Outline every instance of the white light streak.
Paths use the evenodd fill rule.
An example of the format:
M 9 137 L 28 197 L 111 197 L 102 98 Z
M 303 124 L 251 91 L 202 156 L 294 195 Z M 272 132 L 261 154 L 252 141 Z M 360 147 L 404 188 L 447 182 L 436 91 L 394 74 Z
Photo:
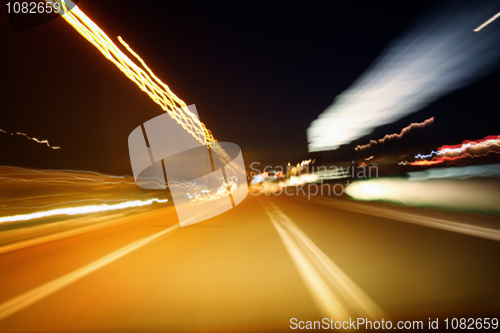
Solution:
M 140 207 L 152 204 L 153 202 L 160 203 L 164 203 L 168 201 L 167 199 L 162 200 L 154 198 L 156 199 L 144 200 L 146 201 L 137 200 L 129 201 L 117 204 L 107 205 L 109 204 L 93 205 L 76 207 L 64 208 L 57 209 L 27 214 L 18 215 L 2 217 L 0 219 L 0 223 L 22 221 L 30 220 L 35 219 L 52 216 L 63 215 L 72 215 L 93 213 L 116 210 L 129 208 L 136 207 Z
M 500 12 L 499 12 L 488 20 L 472 31 L 477 32 L 478 32 L 488 25 L 494 21 L 499 17 L 500 17 Z

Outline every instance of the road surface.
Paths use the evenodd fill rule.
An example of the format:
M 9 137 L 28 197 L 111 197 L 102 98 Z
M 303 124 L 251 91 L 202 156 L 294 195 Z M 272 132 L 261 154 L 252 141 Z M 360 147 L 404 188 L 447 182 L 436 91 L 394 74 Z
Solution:
M 484 228 L 480 230 L 457 227 L 450 212 L 446 219 L 404 214 L 395 207 L 351 202 L 344 199 L 249 195 L 239 206 L 221 215 L 193 225 L 180 228 L 173 205 L 159 205 L 145 209 L 80 217 L 91 222 L 74 229 L 68 228 L 63 219 L 56 220 L 63 227 L 19 228 L 2 231 L 6 240 L 0 247 L 0 332 L 131 332 L 202 331 L 221 332 L 290 331 L 290 319 L 307 320 L 362 318 L 407 320 L 436 318 L 500 316 L 500 243 L 497 239 L 498 231 Z

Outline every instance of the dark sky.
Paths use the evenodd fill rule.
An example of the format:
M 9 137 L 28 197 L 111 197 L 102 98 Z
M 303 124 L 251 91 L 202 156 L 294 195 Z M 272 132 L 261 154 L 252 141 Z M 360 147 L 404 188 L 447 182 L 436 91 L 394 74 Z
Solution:
M 349 87 L 369 66 L 385 47 L 418 17 L 432 8 L 436 1 L 353 1 L 306 2 L 271 4 L 267 2 L 166 1 L 80 0 L 79 7 L 117 43 L 116 36 L 121 36 L 146 62 L 153 71 L 187 104 L 196 104 L 200 118 L 219 141 L 233 142 L 241 146 L 246 164 L 257 161 L 267 164 L 295 163 L 308 156 L 306 129 L 332 102 L 336 96 Z M 17 136 L 13 137 L 0 133 L 0 164 L 47 168 L 91 170 L 131 175 L 127 144 L 128 135 L 136 126 L 164 112 L 61 18 L 33 28 L 15 33 L 11 31 L 4 7 L 0 15 L 2 92 L 0 96 L 1 119 L 0 128 L 11 132 L 20 131 L 60 146 L 62 150 L 52 150 Z M 370 138 L 378 139 L 387 133 L 398 132 L 411 122 L 419 122 L 436 115 L 436 134 L 431 138 L 437 144 L 455 144 L 464 139 L 478 139 L 487 135 L 500 134 L 497 98 L 500 74 L 493 73 L 471 86 L 448 95 L 419 112 L 378 130 Z M 365 143 L 370 139 L 363 138 L 356 143 Z

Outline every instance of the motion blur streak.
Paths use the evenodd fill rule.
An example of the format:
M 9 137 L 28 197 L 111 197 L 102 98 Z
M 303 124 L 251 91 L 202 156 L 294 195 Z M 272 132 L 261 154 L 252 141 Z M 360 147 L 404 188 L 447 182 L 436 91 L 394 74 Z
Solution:
M 475 29 L 473 30 L 476 32 L 478 32 L 488 25 L 494 21 L 499 17 L 500 17 L 500 12 L 499 12 L 488 20 Z
M 80 186 L 105 185 L 120 185 L 135 186 L 135 182 L 131 176 L 117 176 L 90 171 L 74 170 L 31 169 L 8 166 L 0 166 L 0 183 L 20 183 L 54 185 L 58 185 L 62 184 Z
M 50 295 L 78 280 L 130 253 L 142 247 L 177 228 L 177 226 L 174 226 L 148 237 L 143 238 L 119 249 L 79 269 L 25 293 L 0 305 L 0 321 L 11 315 Z
M 26 134 L 21 132 L 11 133 L 6 131 L 2 129 L 0 129 L 0 132 L 7 134 L 14 135 L 18 135 L 26 137 L 29 140 L 36 142 L 40 144 L 46 144 L 49 148 L 54 149 L 61 149 L 60 147 L 56 146 L 51 146 L 48 141 L 49 140 L 40 140 L 34 137 L 31 137 Z
M 376 146 L 379 144 L 383 144 L 390 141 L 395 140 L 399 140 L 406 136 L 414 130 L 417 129 L 421 129 L 430 126 L 434 123 L 434 116 L 433 118 L 428 119 L 421 123 L 413 123 L 406 127 L 398 134 L 397 133 L 386 135 L 381 139 L 377 141 L 371 140 L 369 144 L 363 145 L 358 145 L 355 149 L 357 152 L 361 152 L 365 150 L 368 150 L 374 146 Z M 368 159 L 374 158 L 372 157 Z
M 185 103 L 174 94 L 163 82 L 159 80 L 145 64 L 143 60 L 119 37 L 120 42 L 141 62 L 150 75 L 139 67 L 119 49 L 103 31 L 76 6 L 69 10 L 65 3 L 72 3 L 68 0 L 45 0 L 53 6 L 55 2 L 61 2 L 65 13 L 61 16 L 76 30 L 86 39 L 96 47 L 108 60 L 112 62 L 132 81 L 143 91 L 147 93 L 152 100 L 159 105 L 180 125 L 201 143 L 212 142 L 216 141 L 210 131 L 199 120 L 194 114 L 189 111 Z
M 59 202 L 41 206 L 20 207 L 10 207 L 0 208 L 0 211 L 6 210 L 19 209 L 37 209 L 50 207 L 63 205 L 77 203 L 88 202 L 92 202 L 97 201 L 109 203 L 110 202 L 122 202 L 127 200 L 125 199 L 113 199 L 109 200 L 103 199 L 85 199 L 81 200 L 76 200 L 63 202 Z
M 462 144 L 456 145 L 445 145 L 432 152 L 428 155 L 423 155 L 419 154 L 414 157 L 417 158 L 428 158 L 436 155 L 438 156 L 429 161 L 425 160 L 412 162 L 410 165 L 430 165 L 442 163 L 448 161 L 455 161 L 466 157 L 475 158 L 488 155 L 492 153 L 500 154 L 500 136 L 488 136 L 483 139 L 473 141 L 465 140 Z
M 448 93 L 468 85 L 483 76 L 489 73 L 500 57 L 500 50 L 497 46 L 500 40 L 500 26 L 492 25 L 479 35 L 472 31 L 474 23 L 482 20 L 500 7 L 500 3 L 496 1 L 479 0 L 467 3 L 456 1 L 448 7 L 440 8 L 426 17 L 390 45 L 367 71 L 346 91 L 336 97 L 335 102 L 316 119 L 308 129 L 309 152 L 330 150 L 369 134 L 378 126 L 391 123 L 419 110 Z
M 381 200 L 393 202 L 411 206 L 426 206 L 440 208 L 451 209 L 459 211 L 478 211 L 492 213 L 500 213 L 500 208 L 498 204 L 500 201 L 500 194 L 498 191 L 498 183 L 488 179 L 479 180 L 473 179 L 460 181 L 449 179 L 439 179 L 420 181 L 409 181 L 403 178 L 398 178 L 388 179 L 380 178 L 361 181 L 355 181 L 347 187 L 346 193 L 355 199 L 362 200 Z
M 475 177 L 487 177 L 500 176 L 500 164 L 494 164 L 492 165 L 466 166 L 458 167 L 441 168 L 415 172 L 410 172 L 408 173 L 410 181 L 419 180 L 423 180 L 439 178 L 454 178 L 465 179 Z
M 378 320 L 388 317 L 380 307 L 365 293 L 326 255 L 276 206 L 270 203 L 268 207 L 264 206 L 266 212 L 271 220 L 309 291 L 318 309 L 323 316 L 341 321 L 351 318 L 362 317 Z
M 464 140 L 462 144 L 456 145 L 446 145 L 439 148 L 436 154 L 442 156 L 454 157 L 464 153 L 467 153 L 477 155 L 485 155 L 493 151 L 500 151 L 500 136 L 488 136 L 483 139 L 475 141 Z
M 23 221 L 46 217 L 50 216 L 63 215 L 72 215 L 92 213 L 116 210 L 134 207 L 139 207 L 143 206 L 150 205 L 154 202 L 159 203 L 164 203 L 168 201 L 167 199 L 162 200 L 154 198 L 156 199 L 144 200 L 146 201 L 137 200 L 129 201 L 117 204 L 109 205 L 108 204 L 96 205 L 83 206 L 77 207 L 63 208 L 33 213 L 12 216 L 0 217 L 0 223 L 8 222 Z

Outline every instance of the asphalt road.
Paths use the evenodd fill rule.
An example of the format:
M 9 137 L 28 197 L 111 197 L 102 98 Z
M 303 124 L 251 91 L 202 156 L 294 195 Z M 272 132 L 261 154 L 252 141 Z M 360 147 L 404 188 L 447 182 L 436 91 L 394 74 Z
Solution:
M 361 318 L 403 320 L 436 318 L 471 317 L 500 317 L 500 242 L 493 237 L 460 231 L 453 223 L 453 214 L 448 215 L 449 229 L 441 216 L 441 227 L 425 217 L 400 218 L 397 210 L 388 215 L 376 205 L 359 204 L 328 198 L 274 197 L 249 195 L 239 206 L 221 215 L 187 227 L 179 227 L 173 206 L 160 206 L 127 213 L 96 214 L 88 217 L 94 224 L 72 230 L 53 228 L 44 233 L 28 234 L 0 247 L 0 332 L 85 332 L 248 331 L 290 331 L 290 319 L 308 320 Z

